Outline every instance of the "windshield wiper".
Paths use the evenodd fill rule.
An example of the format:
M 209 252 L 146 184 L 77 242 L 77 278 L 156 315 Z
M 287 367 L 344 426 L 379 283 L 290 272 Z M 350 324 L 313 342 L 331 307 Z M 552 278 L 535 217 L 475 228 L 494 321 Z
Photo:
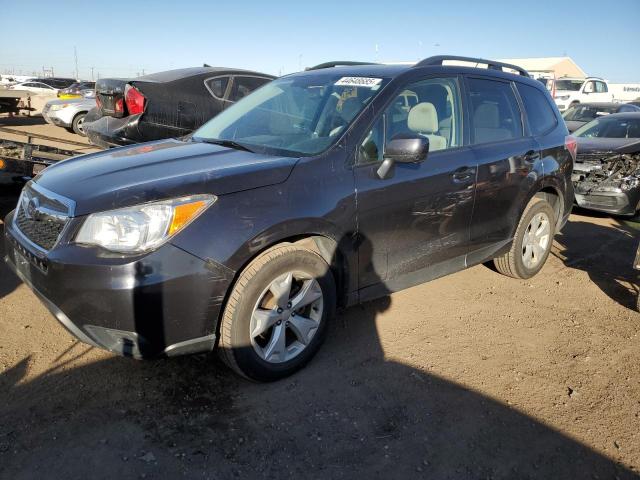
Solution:
M 246 152 L 254 153 L 254 151 L 245 145 L 232 140 L 220 139 L 213 139 L 197 137 L 192 137 L 193 140 L 222 146 L 239 150 L 248 151 Z

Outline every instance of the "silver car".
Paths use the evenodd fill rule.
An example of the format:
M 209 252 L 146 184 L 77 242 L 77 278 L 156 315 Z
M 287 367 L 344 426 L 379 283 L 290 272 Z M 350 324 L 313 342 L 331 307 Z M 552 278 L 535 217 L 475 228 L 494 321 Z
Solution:
M 47 102 L 42 111 L 42 114 L 46 122 L 55 125 L 65 128 L 70 131 L 79 135 L 85 136 L 83 128 L 84 119 L 87 112 L 96 106 L 95 100 L 95 96 L 85 97 L 63 100 L 58 99 Z

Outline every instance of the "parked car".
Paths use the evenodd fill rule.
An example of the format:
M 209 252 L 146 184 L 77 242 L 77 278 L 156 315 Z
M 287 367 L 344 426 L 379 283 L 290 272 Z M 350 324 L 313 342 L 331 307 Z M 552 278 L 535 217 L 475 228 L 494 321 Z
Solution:
M 47 84 L 57 89 L 62 89 L 67 88 L 77 82 L 77 80 L 72 78 L 56 77 L 45 77 L 36 79 L 36 81 Z
M 573 200 L 571 173 L 576 146 L 547 90 L 519 67 L 486 60 L 439 56 L 409 65 L 327 65 L 277 79 L 228 108 L 187 137 L 158 141 L 81 156 L 50 166 L 23 189 L 17 208 L 5 220 L 6 255 L 11 268 L 38 294 L 60 322 L 81 341 L 129 356 L 177 355 L 212 350 L 216 345 L 224 361 L 239 374 L 259 381 L 277 380 L 301 368 L 318 350 L 337 305 L 349 306 L 491 260 L 502 274 L 525 279 L 538 273 L 547 259 L 554 235 L 568 219 Z M 487 69 L 442 64 L 449 59 L 489 65 Z M 521 76 L 496 70 L 514 68 Z
M 606 102 L 602 103 L 581 103 L 572 106 L 562 114 L 569 131 L 573 132 L 587 123 L 598 117 L 615 113 L 636 112 L 640 112 L 640 107 L 633 105 L 621 103 Z
M 53 94 L 57 93 L 57 89 L 50 85 L 37 81 L 31 81 L 29 82 L 19 83 L 9 86 L 8 89 L 13 90 L 21 90 L 31 92 L 35 95 L 36 94 Z
M 609 92 L 608 83 L 603 79 L 597 77 L 579 78 L 573 78 L 563 77 L 554 81 L 553 88 L 555 92 L 554 99 L 558 108 L 561 112 L 578 103 L 591 102 L 612 102 L 614 98 L 613 94 Z
M 97 108 L 91 111 L 86 118 L 85 128 L 90 142 L 97 146 L 108 147 L 187 135 L 233 103 L 274 78 L 267 74 L 242 70 L 224 68 L 202 67 L 173 70 L 144 76 L 129 80 L 117 79 L 99 79 L 96 84 Z
M 63 99 L 70 98 L 78 98 L 82 96 L 88 91 L 93 91 L 95 88 L 95 82 L 88 82 L 77 82 L 73 84 L 69 87 L 63 89 L 58 92 L 58 97 Z
M 59 99 L 50 101 L 43 107 L 42 115 L 46 122 L 52 124 L 65 128 L 73 133 L 83 136 L 85 136 L 83 125 L 85 117 L 88 111 L 96 106 L 95 96 L 90 95 L 87 97 L 74 98 L 66 100 Z
M 635 113 L 619 113 L 597 118 L 574 132 L 578 147 L 572 180 L 575 186 L 575 198 L 577 205 L 586 208 L 618 215 L 634 215 L 640 208 L 640 112 Z

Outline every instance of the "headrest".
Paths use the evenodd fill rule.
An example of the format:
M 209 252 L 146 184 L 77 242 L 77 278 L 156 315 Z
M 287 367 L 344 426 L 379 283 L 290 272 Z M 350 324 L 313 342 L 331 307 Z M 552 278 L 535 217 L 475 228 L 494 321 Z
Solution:
M 356 115 L 359 111 L 362 105 L 360 101 L 357 97 L 350 97 L 343 102 L 341 112 L 341 116 L 347 123 L 351 121 Z
M 474 118 L 474 128 L 491 128 L 495 129 L 500 127 L 498 106 L 493 103 L 483 103 L 475 109 Z
M 439 128 L 438 123 L 438 118 L 436 110 L 432 103 L 423 102 L 414 106 L 409 112 L 407 123 L 410 130 L 419 133 L 432 134 L 437 132 Z

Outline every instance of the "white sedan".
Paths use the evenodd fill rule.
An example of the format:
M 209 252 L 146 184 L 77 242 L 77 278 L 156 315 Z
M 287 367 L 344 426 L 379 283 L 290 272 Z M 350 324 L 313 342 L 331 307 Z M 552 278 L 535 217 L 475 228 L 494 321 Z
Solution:
M 58 89 L 46 84 L 41 82 L 32 81 L 30 82 L 24 82 L 13 85 L 8 89 L 18 90 L 22 90 L 32 92 L 35 94 L 57 93 Z

